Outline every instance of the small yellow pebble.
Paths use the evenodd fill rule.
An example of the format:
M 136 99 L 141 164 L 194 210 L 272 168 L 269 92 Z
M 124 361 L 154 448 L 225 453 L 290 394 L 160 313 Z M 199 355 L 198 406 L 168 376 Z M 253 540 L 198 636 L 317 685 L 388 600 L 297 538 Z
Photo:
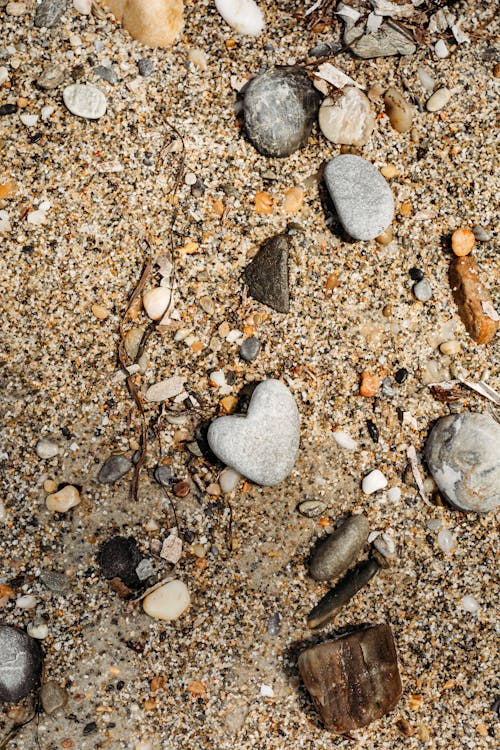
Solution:
M 228 414 L 230 414 L 234 412 L 238 403 L 238 399 L 234 396 L 226 396 L 221 400 L 220 404 L 223 410 Z
M 223 321 L 219 326 L 218 329 L 218 333 L 221 338 L 225 338 L 231 330 L 229 325 L 227 321 Z
M 182 247 L 178 248 L 178 252 L 183 255 L 192 254 L 196 253 L 198 251 L 199 245 L 196 241 L 187 241 Z
M 413 208 L 412 205 L 413 204 L 409 201 L 402 203 L 400 209 L 400 215 L 404 217 L 409 216 L 412 212 Z
M 375 238 L 376 242 L 381 245 L 387 245 L 392 241 L 393 237 L 393 233 L 391 227 L 389 227 Z
M 476 725 L 476 729 L 478 733 L 479 734 L 483 737 L 487 737 L 488 735 L 488 729 L 485 724 L 481 723 L 480 723 Z
M 92 305 L 92 312 L 94 316 L 100 320 L 105 320 L 109 316 L 110 312 L 105 306 L 97 303 Z
M 459 342 L 454 340 L 452 340 L 441 343 L 439 348 L 440 348 L 441 353 L 452 356 L 457 354 L 461 352 L 461 346 Z
M 287 215 L 293 214 L 299 211 L 303 203 L 305 194 L 303 189 L 298 186 L 295 186 L 290 188 L 285 191 L 284 206 L 284 210 Z
M 44 481 L 43 486 L 44 491 L 49 494 L 54 493 L 57 489 L 57 484 L 54 480 L 50 479 L 48 479 Z
M 261 213 L 267 215 L 272 214 L 274 207 L 273 198 L 267 193 L 263 191 L 260 191 L 256 193 L 254 201 L 255 203 L 255 213 Z
M 461 257 L 468 255 L 473 249 L 475 242 L 475 237 L 472 231 L 467 228 L 461 228 L 454 231 L 452 235 L 451 242 L 453 252 L 456 256 Z
M 0 199 L 6 199 L 12 197 L 16 193 L 17 189 L 17 183 L 13 180 L 8 180 L 7 182 L 0 184 Z
M 383 176 L 388 179 L 396 177 L 398 175 L 398 171 L 396 167 L 393 165 L 387 165 L 383 167 L 382 167 L 380 171 Z
M 77 488 L 71 485 L 67 485 L 58 492 L 53 494 L 49 494 L 46 498 L 46 506 L 48 510 L 56 512 L 65 513 L 70 509 L 80 504 L 81 501 L 80 494 Z

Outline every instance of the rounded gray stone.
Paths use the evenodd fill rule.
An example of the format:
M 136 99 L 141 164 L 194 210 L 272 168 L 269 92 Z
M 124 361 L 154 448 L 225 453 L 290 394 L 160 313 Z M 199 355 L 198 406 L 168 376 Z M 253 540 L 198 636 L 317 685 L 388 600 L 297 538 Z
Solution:
M 347 570 L 356 559 L 363 546 L 366 544 L 370 530 L 368 522 L 364 515 L 359 514 L 349 517 L 331 534 L 318 545 L 312 556 L 309 568 L 310 575 L 317 580 L 329 580 L 337 577 Z
M 239 349 L 239 353 L 242 358 L 246 361 L 253 361 L 258 355 L 260 351 L 261 347 L 261 343 L 256 337 L 252 336 L 243 341 Z
M 8 625 L 0 625 L 0 702 L 17 702 L 29 694 L 39 684 L 43 660 L 42 651 L 39 642 L 18 628 Z
M 327 164 L 324 175 L 326 184 L 341 223 L 345 230 L 352 238 L 360 240 L 371 240 L 378 236 L 391 224 L 394 214 L 394 201 L 392 193 L 385 179 L 370 162 L 356 155 L 344 154 L 336 157 Z
M 460 413 L 441 418 L 432 429 L 425 446 L 425 458 L 434 479 L 440 490 L 450 503 L 463 510 L 483 513 L 494 510 L 500 505 L 500 424 L 488 414 L 474 413 Z
M 98 119 L 105 114 L 107 106 L 106 97 L 98 88 L 90 84 L 81 84 L 75 83 L 67 86 L 63 92 L 63 100 L 65 105 L 70 112 L 75 115 L 87 119 Z
M 427 302 L 431 299 L 433 295 L 432 288 L 428 280 L 424 278 L 413 286 L 413 292 L 416 299 L 423 302 Z
M 132 462 L 125 456 L 118 454 L 113 454 L 109 456 L 101 467 L 98 474 L 98 481 L 102 484 L 114 483 L 124 476 L 132 467 Z
M 245 129 L 250 140 L 259 152 L 268 156 L 283 157 L 289 155 L 300 147 L 307 140 L 317 116 L 320 97 L 304 70 L 292 69 L 271 69 L 251 80 L 245 91 L 243 108 Z
M 288 388 L 278 380 L 270 379 L 262 382 L 255 388 L 246 415 L 234 415 L 222 417 L 213 421 L 208 430 L 208 443 L 214 454 L 224 463 L 258 485 L 273 486 L 284 480 L 290 473 L 297 458 L 300 436 L 300 418 L 294 398 Z

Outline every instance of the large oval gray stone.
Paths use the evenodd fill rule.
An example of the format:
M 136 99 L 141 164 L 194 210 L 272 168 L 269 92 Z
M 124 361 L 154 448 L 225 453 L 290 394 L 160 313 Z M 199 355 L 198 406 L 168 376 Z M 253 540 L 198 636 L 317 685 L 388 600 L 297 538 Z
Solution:
M 246 89 L 244 99 L 244 120 L 246 132 L 250 140 L 260 153 L 268 156 L 285 157 L 298 149 L 307 139 L 315 122 L 319 106 L 320 96 L 303 70 L 293 69 L 272 69 L 251 80 Z
M 42 666 L 42 652 L 39 642 L 14 626 L 6 625 L 0 625 L 0 702 L 17 702 L 29 694 L 39 684 Z
M 425 458 L 434 479 L 440 490 L 451 503 L 460 509 L 482 513 L 494 510 L 500 505 L 500 426 L 489 414 L 473 413 L 453 414 L 439 419 L 428 437 L 425 448 Z
M 336 157 L 327 164 L 324 175 L 326 184 L 341 223 L 345 230 L 352 238 L 360 240 L 370 240 L 378 236 L 391 224 L 394 214 L 394 201 L 392 193 L 385 179 L 371 163 L 356 155 L 344 154 Z
M 228 466 L 259 485 L 272 486 L 284 480 L 292 470 L 297 457 L 300 436 L 299 432 L 300 418 L 294 398 L 288 388 L 279 381 L 271 379 L 262 382 L 254 390 L 248 409 L 247 415 L 234 415 L 222 417 L 213 421 L 208 430 L 208 442 L 213 453 Z

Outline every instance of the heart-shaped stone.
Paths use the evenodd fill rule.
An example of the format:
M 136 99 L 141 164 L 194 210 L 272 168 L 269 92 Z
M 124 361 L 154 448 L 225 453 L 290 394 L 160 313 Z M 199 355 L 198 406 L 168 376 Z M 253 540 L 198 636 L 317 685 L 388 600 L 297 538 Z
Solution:
M 210 426 L 208 432 L 208 442 L 214 454 L 227 465 L 257 484 L 265 486 L 272 486 L 284 480 L 292 470 L 297 457 L 300 435 L 300 419 L 295 401 L 289 389 L 279 381 L 271 379 L 262 382 L 255 389 L 249 405 L 247 415 L 235 415 L 218 418 Z

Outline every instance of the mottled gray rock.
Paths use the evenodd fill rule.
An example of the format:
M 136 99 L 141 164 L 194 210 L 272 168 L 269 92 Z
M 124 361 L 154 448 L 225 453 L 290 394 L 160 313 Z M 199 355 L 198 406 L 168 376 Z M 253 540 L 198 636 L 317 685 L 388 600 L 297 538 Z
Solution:
M 94 73 L 97 78 L 101 79 L 106 81 L 112 85 L 116 85 L 118 79 L 115 70 L 109 66 L 99 65 L 94 68 Z
M 377 31 L 363 34 L 363 26 L 356 26 L 354 19 L 343 16 L 345 26 L 343 40 L 345 45 L 349 45 L 350 50 L 360 57 L 366 59 L 400 54 L 405 55 L 413 54 L 416 50 L 416 46 L 409 32 L 405 33 L 398 25 L 389 20 L 384 21 Z M 342 15 L 340 5 L 337 12 Z
M 155 69 L 154 60 L 147 58 L 141 58 L 138 62 L 138 68 L 140 76 L 146 77 L 153 73 Z
M 53 680 L 49 680 L 41 686 L 40 695 L 40 700 L 43 708 L 46 714 L 50 715 L 56 712 L 60 708 L 64 707 L 68 700 L 68 694 L 58 683 Z
M 38 87 L 45 90 L 50 90 L 56 88 L 61 85 L 64 79 L 64 71 L 59 65 L 51 65 L 44 69 L 41 75 L 36 82 Z
M 41 27 L 50 28 L 55 26 L 58 22 L 69 4 L 69 0 L 42 0 L 42 1 L 36 10 L 34 24 L 37 27 Z
M 324 175 L 326 184 L 341 223 L 348 234 L 355 239 L 364 240 L 373 239 L 382 233 L 391 223 L 394 215 L 394 201 L 392 193 L 385 179 L 371 163 L 357 155 L 345 154 L 336 157 L 327 164 Z
M 118 454 L 113 454 L 109 456 L 101 467 L 98 474 L 98 481 L 102 484 L 114 483 L 124 476 L 132 467 L 132 463 L 126 456 Z
M 261 348 L 261 343 L 256 337 L 252 336 L 244 340 L 239 349 L 239 353 L 242 358 L 247 361 L 253 361 L 257 357 L 259 353 Z
M 358 514 L 348 518 L 331 534 L 321 541 L 313 553 L 309 568 L 310 575 L 317 580 L 326 580 L 336 578 L 349 568 L 352 563 L 356 560 L 362 547 L 366 544 L 370 530 L 368 522 L 364 515 Z
M 272 378 L 262 382 L 255 388 L 246 415 L 234 415 L 222 417 L 213 421 L 208 430 L 208 443 L 214 454 L 227 465 L 255 483 L 266 486 L 272 486 L 284 480 L 292 470 L 297 457 L 300 435 L 300 418 L 294 398 L 288 388 L 282 383 Z
M 40 574 L 40 580 L 47 589 L 59 594 L 64 594 L 68 592 L 70 588 L 70 582 L 65 574 L 54 571 L 42 571 Z
M 432 288 L 428 280 L 425 278 L 417 282 L 413 287 L 413 292 L 416 299 L 423 302 L 427 302 L 431 299 L 433 295 Z
M 304 144 L 311 131 L 317 115 L 320 98 L 319 94 L 304 71 L 296 69 L 271 69 L 251 80 L 245 90 L 243 111 L 246 132 L 250 140 L 259 152 L 265 155 L 281 157 L 287 156 Z
M 319 110 L 319 126 L 324 136 L 332 142 L 337 144 L 361 146 L 367 143 L 375 126 L 375 117 L 372 112 L 370 102 L 366 95 L 356 87 L 349 86 L 344 89 L 342 95 L 334 99 L 328 97 L 323 101 Z
M 79 84 L 75 83 L 66 87 L 63 92 L 63 100 L 65 105 L 70 112 L 75 115 L 87 119 L 98 119 L 105 114 L 107 105 L 105 96 L 99 89 L 90 84 Z
M 481 513 L 495 510 L 500 504 L 500 424 L 488 414 L 474 413 L 462 413 L 440 418 L 428 437 L 425 448 L 425 458 L 434 479 L 440 490 L 450 503 L 461 509 Z
M 286 235 L 277 235 L 264 242 L 259 251 L 244 271 L 244 279 L 249 288 L 249 294 L 255 299 L 279 312 L 285 313 L 289 311 L 289 291 L 288 268 L 289 241 Z
M 172 469 L 167 465 L 157 465 L 154 471 L 154 477 L 157 482 L 162 486 L 166 487 L 170 487 L 172 483 Z
M 18 628 L 8 625 L 0 625 L 0 702 L 17 702 L 29 694 L 39 684 L 42 666 L 43 655 L 39 642 Z
M 320 516 L 325 510 L 327 506 L 324 502 L 317 500 L 305 500 L 298 505 L 297 509 L 300 514 L 306 517 L 310 518 L 314 518 Z

